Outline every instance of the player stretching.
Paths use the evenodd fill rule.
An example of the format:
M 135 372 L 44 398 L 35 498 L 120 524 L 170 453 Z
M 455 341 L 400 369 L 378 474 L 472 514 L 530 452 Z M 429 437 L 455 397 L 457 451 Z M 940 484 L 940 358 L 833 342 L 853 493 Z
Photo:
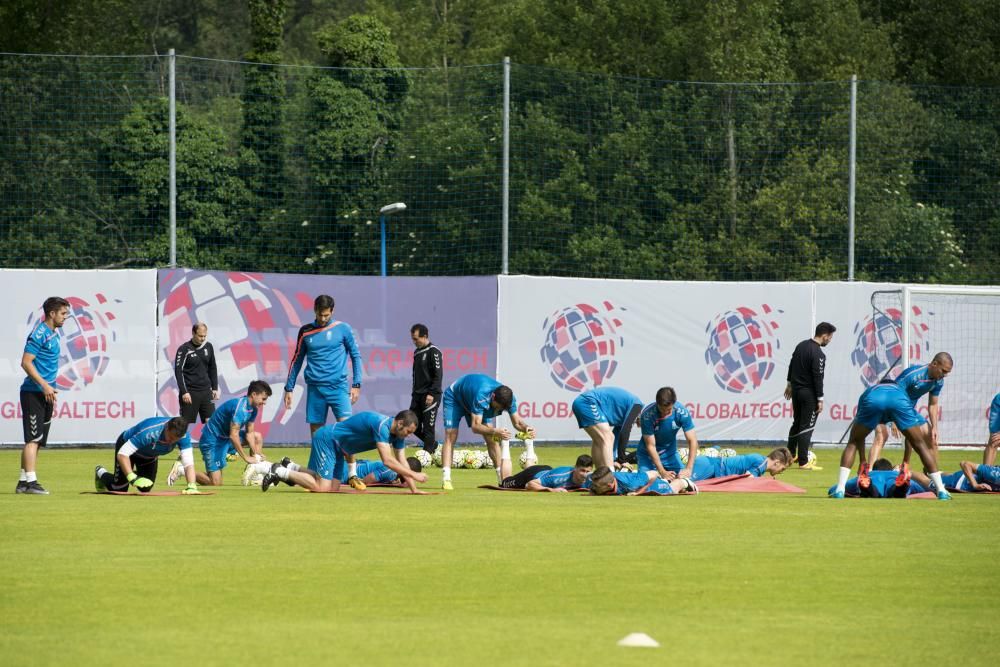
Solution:
M 938 352 L 929 364 L 910 366 L 895 379 L 895 384 L 903 389 L 915 408 L 919 400 L 924 394 L 928 394 L 929 441 L 933 458 L 937 460 L 938 434 L 937 424 L 940 416 L 939 397 L 944 385 L 944 378 L 952 371 L 953 363 L 951 355 L 946 352 Z M 912 448 L 911 439 L 906 437 L 905 442 L 902 469 L 908 469 Z M 859 470 L 859 478 L 864 486 L 863 476 Z M 931 472 L 925 463 L 925 472 Z
M 867 488 L 860 487 L 858 477 L 852 478 L 846 483 L 845 492 L 846 497 L 879 498 L 906 498 L 909 494 L 924 493 L 931 484 L 930 479 L 924 478 L 926 486 L 912 480 L 909 475 L 900 476 L 887 459 L 881 458 L 872 463 L 869 481 Z M 830 487 L 832 491 L 836 487 Z
M 591 454 L 596 467 L 612 467 L 616 456 L 622 462 L 632 428 L 642 410 L 642 402 L 637 396 L 623 389 L 612 387 L 599 387 L 582 393 L 572 402 L 572 410 L 579 426 L 591 437 L 592 445 Z
M 990 433 L 984 453 L 983 460 L 983 464 L 987 466 L 993 466 L 995 463 L 997 451 L 1000 446 L 1000 393 L 997 393 L 994 397 L 989 410 L 989 429 Z
M 246 396 L 228 400 L 218 407 L 209 419 L 201 435 L 199 446 L 207 473 L 197 473 L 197 483 L 205 485 L 218 486 L 222 484 L 222 470 L 227 466 L 227 453 L 231 446 L 249 466 L 262 462 L 263 436 L 254 430 L 254 422 L 258 413 L 272 393 L 271 387 L 265 382 L 257 380 L 250 382 Z M 168 475 L 167 484 L 171 485 L 185 471 L 181 462 L 176 462 Z M 251 450 L 248 454 L 245 447 Z
M 69 314 L 69 302 L 61 297 L 48 297 L 43 304 L 44 320 L 38 323 L 28 336 L 23 351 L 21 365 L 27 376 L 20 387 L 20 397 L 24 442 L 21 458 L 20 477 L 14 493 L 23 494 L 48 495 L 48 491 L 37 482 L 36 463 L 38 449 L 46 446 L 57 392 L 53 385 L 58 373 L 60 350 L 60 337 L 57 330 L 62 327 Z
M 158 465 L 158 457 L 171 452 L 175 446 L 179 449 L 187 484 L 184 494 L 198 494 L 194 467 L 191 441 L 186 432 L 188 423 L 183 417 L 152 417 L 144 420 L 120 434 L 115 445 L 115 464 L 113 474 L 100 465 L 95 468 L 95 488 L 99 491 L 126 491 L 130 485 L 142 492 L 149 492 L 155 483 Z
M 347 457 L 366 451 L 377 450 L 382 462 L 403 480 L 412 493 L 418 493 L 416 482 L 424 483 L 427 478 L 424 473 L 412 471 L 405 457 L 405 438 L 415 432 L 418 421 L 416 415 L 409 409 L 400 412 L 393 418 L 373 412 L 361 412 L 335 424 L 321 427 L 313 433 L 308 469 L 304 469 L 290 461 L 273 464 L 271 471 L 263 478 L 261 488 L 265 492 L 280 480 L 318 492 L 336 492 L 341 486 L 340 480 L 346 473 Z
M 597 467 L 585 484 L 583 488 L 589 488 L 594 495 L 636 495 L 647 492 L 665 495 L 684 493 L 698 494 L 698 489 L 695 483 L 689 479 L 662 480 L 655 471 L 636 472 L 613 471 L 608 467 Z
M 491 377 L 481 374 L 469 374 L 460 377 L 445 390 L 443 397 L 445 432 L 445 441 L 442 448 L 443 489 L 452 491 L 451 470 L 453 448 L 458 436 L 460 422 L 464 419 L 473 432 L 483 437 L 497 474 L 498 483 L 511 475 L 512 469 L 508 444 L 512 435 L 508 429 L 495 427 L 493 423 L 495 417 L 504 412 L 508 412 L 513 426 L 526 441 L 534 438 L 534 429 L 524 422 L 516 412 L 517 407 L 516 398 L 511 389 Z M 528 452 L 533 456 L 533 451 L 529 448 Z
M 749 475 L 755 477 L 759 477 L 766 473 L 774 477 L 780 474 L 790 466 L 794 460 L 791 452 L 788 448 L 782 447 L 773 450 L 765 457 L 759 454 L 753 453 L 745 455 L 722 458 L 716 458 L 702 457 L 698 459 L 693 469 L 692 479 L 697 481 L 734 475 Z
M 970 461 L 962 461 L 958 472 L 941 475 L 946 489 L 964 492 L 1000 492 L 1000 466 L 995 466 L 983 464 L 978 465 Z M 929 480 L 923 475 L 918 472 L 913 472 L 913 479 L 922 484 L 929 485 Z
M 536 492 L 565 492 L 571 489 L 582 488 L 588 477 L 593 471 L 593 459 L 588 455 L 582 455 L 577 458 L 574 466 L 563 466 L 555 468 L 543 465 L 530 466 L 521 472 L 506 478 L 500 484 L 501 488 L 514 489 L 523 489 Z
M 669 473 L 673 473 L 682 478 L 690 478 L 697 457 L 698 443 L 694 424 L 689 412 L 683 404 L 678 404 L 675 390 L 670 387 L 664 387 L 658 390 L 655 403 L 649 405 L 644 408 L 639 419 L 643 444 L 638 448 L 637 459 L 639 471 L 656 470 L 661 477 L 667 478 Z M 689 447 L 689 458 L 685 467 L 678 458 L 676 438 L 679 430 L 683 430 Z
M 332 319 L 335 303 L 333 297 L 321 294 L 314 301 L 315 321 L 301 327 L 298 333 L 296 345 L 285 386 L 284 403 L 286 410 L 291 410 L 293 393 L 299 372 L 304 361 L 308 361 L 304 374 L 307 391 L 306 417 L 313 434 L 326 423 L 328 409 L 332 410 L 336 421 L 343 421 L 352 415 L 352 406 L 359 398 L 362 378 L 362 361 L 350 324 Z M 351 487 L 363 489 L 364 485 L 356 475 L 353 457 L 348 457 L 348 467 Z M 351 359 L 353 374 L 351 384 L 347 378 L 347 357 Z
M 366 485 L 383 484 L 381 485 L 391 484 L 401 486 L 405 483 L 397 473 L 380 461 L 363 459 L 356 460 L 358 475 Z M 410 469 L 414 472 L 422 472 L 422 464 L 414 457 L 406 457 L 406 461 Z M 341 483 L 348 483 L 348 478 L 345 466 L 344 474 L 340 478 Z
M 851 428 L 848 444 L 842 454 L 837 485 L 829 493 L 830 497 L 843 498 L 856 454 L 860 457 L 858 480 L 862 488 L 867 487 L 869 469 L 865 455 L 865 437 L 881 423 L 894 422 L 907 440 L 907 449 L 904 457 L 910 453 L 910 447 L 916 450 L 933 482 L 940 500 L 950 500 L 951 496 L 945 489 L 937 465 L 931 433 L 923 427 L 928 422 L 915 410 L 915 399 L 903 386 L 908 386 L 917 397 L 929 391 L 939 393 L 943 379 L 952 369 L 952 358 L 946 353 L 939 353 L 929 365 L 912 372 L 913 367 L 906 372 L 905 384 L 891 383 L 877 384 L 865 390 L 860 397 L 855 420 Z M 904 476 L 910 473 L 904 460 L 898 475 Z

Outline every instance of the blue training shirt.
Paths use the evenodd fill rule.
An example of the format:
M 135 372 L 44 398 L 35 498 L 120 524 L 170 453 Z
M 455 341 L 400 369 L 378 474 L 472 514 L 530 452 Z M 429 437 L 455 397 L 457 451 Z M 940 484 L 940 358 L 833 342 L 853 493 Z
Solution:
M 910 400 L 914 405 L 923 395 L 928 393 L 932 396 L 938 397 L 943 389 L 944 378 L 936 380 L 931 379 L 928 374 L 928 365 L 914 365 L 907 368 L 896 378 L 895 383 L 904 390 Z
M 202 442 L 214 441 L 215 442 L 228 441 L 231 425 L 236 424 L 242 431 L 247 424 L 254 422 L 258 413 L 258 409 L 250 405 L 248 396 L 228 400 L 218 407 L 205 425 L 201 438 Z
M 170 421 L 170 417 L 152 417 L 143 420 L 121 434 L 122 438 L 136 447 L 136 454 L 148 458 L 154 458 L 169 453 L 176 447 L 181 450 L 193 448 L 190 436 L 186 434 L 176 442 L 168 445 L 162 438 L 166 422 Z
M 976 482 L 988 484 L 992 491 L 1000 491 L 1000 466 L 989 466 L 981 464 L 977 466 L 973 476 Z M 946 475 L 942 475 L 942 480 L 946 488 L 961 491 L 969 492 L 974 491 L 968 483 L 963 472 L 959 471 Z
M 394 418 L 374 412 L 366 411 L 357 413 L 345 420 L 332 425 L 331 437 L 338 443 L 341 450 L 350 454 L 354 454 L 375 449 L 378 442 L 388 443 L 394 449 L 405 449 L 405 440 L 391 435 L 390 430 Z
M 724 458 L 720 457 L 708 457 L 698 456 L 695 461 L 692 472 L 692 478 L 696 481 L 734 475 L 743 475 L 747 473 L 755 477 L 759 477 L 767 472 L 767 457 L 754 453 L 745 455 Z
M 616 495 L 626 495 L 630 493 L 638 491 L 650 483 L 649 475 L 645 472 L 625 472 L 617 471 L 613 473 L 617 482 Z M 581 488 L 590 489 L 592 485 L 592 478 L 589 474 Z
M 991 434 L 1000 432 L 1000 393 L 997 393 L 993 400 L 989 410 L 989 429 Z
M 449 387 L 456 402 L 467 415 L 482 415 L 484 422 L 497 416 L 491 407 L 491 397 L 493 393 L 502 383 L 491 377 L 484 374 L 467 374 L 459 378 Z M 517 409 L 517 398 L 513 396 L 509 414 L 513 415 Z
M 347 360 L 350 356 L 353 371 L 352 384 L 360 385 L 362 378 L 362 360 L 350 325 L 344 322 L 331 320 L 326 326 L 320 327 L 314 322 L 300 328 L 284 391 L 290 392 L 294 389 L 297 378 L 304 361 L 308 360 L 304 376 L 306 384 L 313 385 L 340 386 L 347 382 Z
M 664 469 L 677 471 L 684 467 L 677 454 L 677 433 L 682 430 L 686 432 L 696 429 L 688 409 L 678 401 L 674 404 L 672 413 L 666 417 L 661 417 L 657 405 L 653 403 L 645 407 L 640 416 L 640 424 L 642 436 L 654 436 L 657 453 Z M 653 462 L 649 460 L 645 445 L 641 442 L 638 447 L 638 462 L 641 467 L 655 468 Z
M 54 384 L 58 374 L 60 351 L 60 334 L 47 326 L 44 321 L 40 321 L 28 335 L 23 352 L 34 355 L 33 363 L 36 370 L 43 380 L 50 385 Z M 41 392 L 43 388 L 30 377 L 26 377 L 21 386 L 21 391 Z
M 589 394 L 596 402 L 600 410 L 608 420 L 609 424 L 613 427 L 619 428 L 623 426 L 634 406 L 642 405 L 642 401 L 635 395 L 624 389 L 616 387 L 598 387 L 582 394 Z
M 534 476 L 534 480 L 539 482 L 543 487 L 552 489 L 557 488 L 569 489 L 578 487 L 572 481 L 573 466 L 561 466 L 545 471 L 540 472 Z

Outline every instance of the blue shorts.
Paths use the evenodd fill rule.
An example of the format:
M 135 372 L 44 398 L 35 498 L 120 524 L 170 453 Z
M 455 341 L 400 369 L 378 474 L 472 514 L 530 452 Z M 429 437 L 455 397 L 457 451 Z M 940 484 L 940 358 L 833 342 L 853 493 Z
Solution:
M 580 428 L 584 428 L 602 423 L 610 423 L 608 418 L 602 412 L 592 395 L 582 394 L 572 402 L 572 410 L 575 417 Z
M 444 392 L 442 398 L 442 407 L 444 418 L 444 428 L 447 430 L 458 430 L 463 419 L 470 428 L 472 424 L 472 415 L 464 410 L 464 408 L 456 401 L 451 387 L 449 386 Z M 482 423 L 488 425 L 493 424 L 493 418 L 489 418 L 483 417 Z
M 677 454 L 676 445 L 670 450 L 657 450 L 661 463 L 666 470 L 676 472 L 680 471 L 683 466 Z M 637 463 L 640 472 L 644 472 L 657 469 L 655 463 L 650 457 L 644 444 L 640 443 L 637 450 Z
M 325 424 L 327 419 L 327 412 L 328 408 L 333 412 L 335 420 L 340 421 L 352 415 L 352 406 L 350 400 L 350 387 L 346 385 L 331 386 L 327 385 L 307 385 L 307 401 L 306 410 L 307 424 Z
M 235 450 L 229 438 L 221 440 L 217 440 L 210 435 L 203 432 L 199 445 L 206 471 L 210 473 L 223 470 L 227 465 L 227 455 L 231 450 Z M 240 434 L 241 444 L 246 446 L 246 431 L 241 429 Z
M 347 465 L 345 455 L 335 440 L 327 435 L 320 435 L 319 437 L 313 436 L 308 468 L 316 473 L 322 478 L 326 480 L 340 479 L 346 475 Z
M 895 385 L 889 384 L 879 384 L 866 389 L 859 399 L 857 414 L 855 418 L 856 422 L 870 429 L 875 429 L 880 423 L 894 422 L 901 431 L 925 424 L 927 420 L 916 411 L 913 404 L 905 393 Z

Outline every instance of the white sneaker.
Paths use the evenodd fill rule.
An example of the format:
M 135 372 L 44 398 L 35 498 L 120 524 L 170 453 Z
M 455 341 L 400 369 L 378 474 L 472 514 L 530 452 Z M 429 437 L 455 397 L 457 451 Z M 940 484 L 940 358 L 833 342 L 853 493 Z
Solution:
M 173 486 L 179 478 L 184 477 L 184 466 L 180 461 L 176 461 L 173 465 L 167 477 L 166 482 L 168 486 Z
M 253 485 L 253 481 L 257 474 L 254 464 L 247 464 L 242 475 L 241 480 L 242 486 L 249 486 Z M 257 485 L 261 484 L 258 480 Z

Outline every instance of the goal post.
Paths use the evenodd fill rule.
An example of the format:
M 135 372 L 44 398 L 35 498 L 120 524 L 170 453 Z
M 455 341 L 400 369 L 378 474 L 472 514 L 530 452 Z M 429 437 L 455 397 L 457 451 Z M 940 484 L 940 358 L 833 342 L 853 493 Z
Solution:
M 929 363 L 937 352 L 948 352 L 954 358 L 954 368 L 946 380 L 940 399 L 941 413 L 939 436 L 941 444 L 984 444 L 988 435 L 987 410 L 993 397 L 1000 388 L 1000 288 L 953 286 L 903 286 L 897 289 L 873 291 L 871 298 L 872 321 L 869 344 L 871 352 L 870 370 L 866 380 L 869 384 L 894 377 L 911 365 Z M 926 399 L 920 402 L 921 413 L 926 411 Z

